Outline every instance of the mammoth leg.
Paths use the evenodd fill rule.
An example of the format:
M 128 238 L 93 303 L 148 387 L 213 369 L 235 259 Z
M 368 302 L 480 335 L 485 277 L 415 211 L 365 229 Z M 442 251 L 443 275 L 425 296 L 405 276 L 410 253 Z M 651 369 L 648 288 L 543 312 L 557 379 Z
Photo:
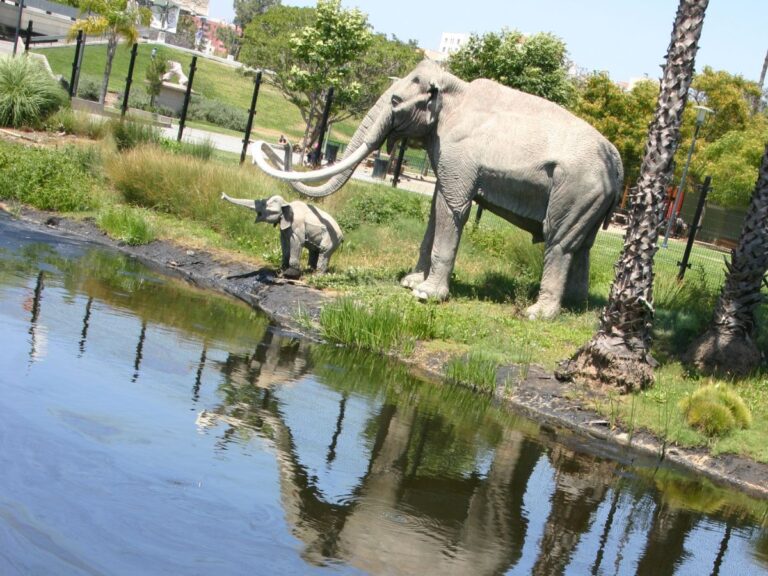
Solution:
M 443 301 L 448 297 L 450 277 L 454 266 L 459 242 L 463 228 L 468 218 L 471 205 L 470 199 L 462 203 L 453 210 L 449 205 L 444 194 L 439 190 L 435 196 L 435 216 L 434 239 L 432 244 L 430 269 L 427 278 L 414 289 L 413 293 L 420 299 L 436 298 Z
M 425 281 L 430 268 L 432 251 L 435 233 L 435 205 L 438 185 L 437 183 L 433 194 L 427 228 L 420 247 L 418 262 L 412 271 L 401 280 L 401 285 L 407 288 L 412 289 Z
M 560 244 L 546 246 L 544 257 L 542 280 L 537 302 L 526 309 L 526 316 L 530 319 L 542 318 L 549 319 L 557 315 L 560 309 L 573 254 L 564 250 Z
M 288 265 L 284 270 L 283 275 L 288 278 L 297 278 L 301 276 L 301 265 L 300 263 L 301 251 L 303 247 L 303 241 L 299 234 L 297 234 L 295 230 L 288 228 L 287 232 L 289 248 L 288 255 Z M 285 261 L 285 253 L 283 257 Z
M 584 305 L 588 299 L 589 283 L 590 259 L 589 254 L 591 246 L 581 248 L 574 253 L 571 263 L 563 298 L 564 301 L 575 305 Z
M 319 249 L 315 248 L 308 248 L 308 265 L 311 270 L 317 270 L 318 266 L 318 262 L 320 255 Z
M 290 257 L 290 247 L 291 231 L 289 227 L 285 229 L 280 231 L 281 255 L 282 253 L 281 266 L 281 270 L 285 270 L 289 267 Z

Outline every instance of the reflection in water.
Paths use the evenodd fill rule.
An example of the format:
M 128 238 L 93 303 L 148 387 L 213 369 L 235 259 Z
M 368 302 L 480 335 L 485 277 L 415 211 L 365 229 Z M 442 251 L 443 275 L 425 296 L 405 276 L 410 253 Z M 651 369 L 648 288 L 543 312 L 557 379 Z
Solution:
M 18 234 L 4 236 L 0 224 L 0 247 L 11 246 L 0 260 L 0 318 L 10 337 L 0 351 L 0 468 L 0 574 L 38 573 L 303 574 L 324 572 L 386 574 L 756 574 L 768 571 L 766 506 L 651 462 L 620 463 L 592 453 L 570 435 L 542 432 L 535 423 L 509 413 L 463 389 L 419 382 L 401 365 L 296 338 L 245 307 L 168 282 L 129 259 L 77 245 L 20 245 Z M 48 330 L 47 354 L 43 353 L 41 317 Z
M 89 297 L 86 304 L 81 334 L 81 338 L 79 342 L 79 358 L 85 353 L 85 345 L 87 340 L 87 336 L 91 313 L 92 306 L 93 302 L 93 297 Z

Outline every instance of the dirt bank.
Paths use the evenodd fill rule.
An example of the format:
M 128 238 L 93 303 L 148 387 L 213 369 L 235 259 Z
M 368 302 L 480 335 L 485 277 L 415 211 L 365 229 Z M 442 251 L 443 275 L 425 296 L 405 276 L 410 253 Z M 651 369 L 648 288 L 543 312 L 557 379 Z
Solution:
M 524 378 L 520 378 L 515 365 L 501 368 L 498 378 L 497 396 L 512 408 L 551 428 L 551 433 L 572 444 L 574 433 L 585 443 L 591 444 L 604 454 L 630 461 L 639 454 L 665 460 L 703 474 L 718 483 L 739 489 L 759 498 L 768 498 L 768 465 L 756 463 L 745 458 L 727 455 L 711 457 L 705 451 L 666 446 L 658 439 L 644 432 L 636 432 L 631 436 L 625 431 L 611 428 L 604 417 L 591 410 L 578 398 L 592 398 L 602 391 L 561 383 L 545 370 L 531 366 Z M 278 323 L 300 330 L 295 320 L 299 311 L 316 319 L 322 307 L 334 296 L 299 283 L 285 282 L 268 269 L 257 269 L 230 256 L 217 255 L 163 241 L 156 241 L 144 246 L 128 246 L 113 240 L 100 231 L 93 222 L 65 219 L 55 214 L 23 208 L 17 215 L 29 228 L 44 229 L 50 233 L 73 236 L 112 247 L 138 258 L 154 268 L 185 279 L 197 286 L 228 293 L 263 311 Z M 445 359 L 417 348 L 415 355 L 405 360 L 416 372 L 429 377 L 441 378 Z M 511 387 L 503 387 L 505 381 L 519 382 Z

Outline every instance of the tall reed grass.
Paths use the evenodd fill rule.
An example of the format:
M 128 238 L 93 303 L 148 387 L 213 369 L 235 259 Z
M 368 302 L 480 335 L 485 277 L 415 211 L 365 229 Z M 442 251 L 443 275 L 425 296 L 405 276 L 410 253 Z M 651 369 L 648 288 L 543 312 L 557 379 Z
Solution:
M 26 56 L 13 57 L 0 55 L 0 126 L 21 127 L 37 127 L 50 115 L 67 103 L 67 94 L 39 62 Z

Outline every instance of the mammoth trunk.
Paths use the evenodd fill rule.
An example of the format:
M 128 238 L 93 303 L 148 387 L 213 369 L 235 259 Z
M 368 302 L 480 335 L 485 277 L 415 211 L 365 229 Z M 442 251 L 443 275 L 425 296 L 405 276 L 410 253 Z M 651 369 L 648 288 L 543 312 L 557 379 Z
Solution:
M 366 146 L 369 151 L 377 149 L 385 139 L 391 127 L 390 101 L 392 94 L 390 89 L 380 97 L 361 122 L 351 139 L 346 148 L 344 157 L 341 162 L 350 157 L 362 146 Z M 309 197 L 321 197 L 329 195 L 337 191 L 348 181 L 361 158 L 352 166 L 344 169 L 334 176 L 327 182 L 319 186 L 309 186 L 301 182 L 291 182 L 291 186 L 298 192 Z

